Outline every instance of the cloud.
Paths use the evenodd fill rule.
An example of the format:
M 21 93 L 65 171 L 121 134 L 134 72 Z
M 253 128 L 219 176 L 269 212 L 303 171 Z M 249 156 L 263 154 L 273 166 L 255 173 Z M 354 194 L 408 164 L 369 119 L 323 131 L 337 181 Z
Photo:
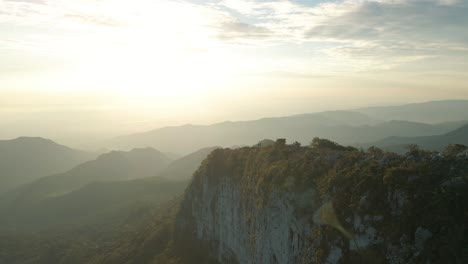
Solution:
M 270 40 L 289 41 L 296 42 L 304 40 L 304 32 L 308 26 L 317 22 L 321 18 L 314 13 L 314 9 L 288 1 L 266 1 L 244 0 L 223 0 L 218 5 L 227 10 L 240 21 L 246 21 L 252 26 L 260 27 L 269 31 Z
M 385 2 L 364 1 L 342 15 L 334 16 L 318 25 L 313 26 L 306 31 L 306 37 L 312 40 L 320 41 L 334 41 L 343 44 L 328 50 L 329 54 L 343 57 L 354 58 L 362 60 L 373 60 L 388 65 L 418 60 L 434 56 L 449 56 L 453 54 L 465 56 L 468 45 L 468 32 L 465 27 L 468 23 L 468 8 L 466 3 L 423 1 Z
M 46 0 L 6 0 L 4 1 L 11 2 L 27 3 L 38 4 L 45 4 L 47 3 Z
M 70 14 L 65 14 L 64 17 L 69 19 L 94 25 L 103 26 L 115 27 L 124 26 L 125 24 L 124 22 L 112 17 L 103 15 L 99 16 L 100 15 L 95 15 L 79 13 L 74 13 Z
M 345 64 L 362 65 L 361 69 L 370 68 L 390 68 L 403 64 L 434 57 L 468 57 L 468 32 L 465 27 L 468 23 L 468 0 L 348 0 L 324 2 L 304 5 L 305 1 L 273 0 L 163 0 L 156 1 L 140 0 L 138 5 L 122 0 L 72 0 L 49 1 L 43 0 L 0 0 L 0 23 L 11 27 L 28 26 L 34 29 L 34 33 L 19 37 L 20 43 L 29 43 L 32 36 L 44 34 L 42 39 L 54 39 L 49 35 L 51 31 L 66 32 L 58 37 L 65 38 L 76 34 L 65 34 L 79 31 L 83 36 L 79 39 L 99 39 L 105 45 L 109 38 L 102 33 L 114 34 L 116 41 L 125 42 L 130 41 L 139 42 L 140 38 L 149 39 L 151 44 L 162 42 L 166 39 L 185 45 L 195 42 L 192 49 L 207 50 L 217 46 L 243 44 L 260 47 L 289 44 L 295 49 L 295 53 L 306 53 L 306 49 L 314 49 L 313 54 L 321 59 L 332 58 Z M 122 40 L 119 30 L 126 27 L 123 32 L 131 37 Z M 0 47 L 12 46 L 11 42 L 2 42 Z M 89 32 L 95 33 L 92 38 L 85 36 Z M 5 36 L 11 40 L 16 36 Z
M 77 29 L 81 25 L 87 26 L 91 25 L 110 26 L 117 26 L 121 24 L 120 18 L 114 16 L 115 12 L 105 5 L 106 1 L 93 1 L 83 0 L 75 1 L 59 0 L 55 1 L 37 0 L 0 0 L 0 22 L 14 26 L 24 26 L 33 27 L 38 30 L 43 29 L 40 27 L 46 27 L 50 29 L 55 28 L 68 28 L 71 30 Z
M 259 26 L 252 25 L 238 21 L 229 21 L 223 23 L 219 29 L 220 33 L 219 34 L 219 38 L 226 41 L 242 39 L 252 40 L 261 39 L 267 39 L 273 36 L 272 34 L 273 32 L 267 28 Z
M 245 31 L 255 28 L 261 28 L 263 32 L 269 32 L 258 36 L 254 34 L 239 34 L 237 27 L 224 27 L 225 35 L 231 35 L 237 38 L 254 38 L 257 43 L 266 42 L 314 43 L 324 55 L 360 65 L 367 65 L 363 67 L 391 68 L 406 63 L 425 59 L 436 56 L 445 57 L 450 56 L 467 57 L 468 41 L 468 32 L 465 27 L 468 23 L 468 6 L 466 0 L 346 0 L 338 2 L 321 2 L 311 5 L 285 0 L 268 1 L 254 0 L 224 0 L 218 4 L 229 11 L 241 21 L 250 25 L 244 27 Z
M 468 8 L 466 4 L 446 5 L 440 5 L 419 1 L 400 3 L 362 2 L 351 11 L 339 16 L 335 16 L 308 30 L 306 34 L 308 38 L 323 38 L 339 40 L 392 40 L 397 43 L 400 40 L 406 42 L 408 41 L 426 43 L 437 43 L 456 42 L 468 44 L 468 33 L 465 29 L 468 22 Z

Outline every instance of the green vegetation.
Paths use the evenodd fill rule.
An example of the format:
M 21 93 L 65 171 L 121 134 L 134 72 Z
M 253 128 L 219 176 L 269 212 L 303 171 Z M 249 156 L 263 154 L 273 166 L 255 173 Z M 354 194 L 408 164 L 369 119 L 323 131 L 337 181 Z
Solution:
M 349 146 L 347 147 L 342 146 L 335 142 L 331 141 L 327 139 L 321 139 L 317 137 L 315 137 L 312 141 L 310 145 L 313 148 L 320 150 L 324 150 L 341 151 L 354 151 L 358 149 Z

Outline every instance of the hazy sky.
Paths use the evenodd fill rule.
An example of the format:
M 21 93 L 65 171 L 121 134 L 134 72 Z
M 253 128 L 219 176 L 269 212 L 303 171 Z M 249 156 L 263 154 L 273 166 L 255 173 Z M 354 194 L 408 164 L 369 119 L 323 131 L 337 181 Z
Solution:
M 468 98 L 468 0 L 379 0 L 375 1 L 359 0 L 330 1 L 310 0 L 226 0 L 222 1 L 180 0 L 0 0 L 0 138 L 22 135 L 35 135 L 67 139 L 84 135 L 105 136 L 139 131 L 166 125 L 185 123 L 207 123 L 230 119 L 244 119 L 367 105 L 389 104 L 452 98 Z

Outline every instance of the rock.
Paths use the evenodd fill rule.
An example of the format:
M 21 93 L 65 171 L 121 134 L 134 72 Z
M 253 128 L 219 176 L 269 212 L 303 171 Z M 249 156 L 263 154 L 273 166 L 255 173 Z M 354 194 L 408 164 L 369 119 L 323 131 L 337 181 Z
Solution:
M 400 216 L 402 213 L 405 206 L 407 202 L 408 198 L 407 194 L 404 191 L 400 190 L 396 190 L 393 192 L 389 192 L 387 196 L 387 200 L 390 205 L 391 211 L 391 215 L 394 216 Z
M 409 175 L 407 180 L 409 181 L 407 182 L 413 182 L 419 180 L 421 177 L 418 175 Z
M 435 153 L 431 155 L 431 161 L 440 161 L 444 159 L 445 157 L 443 153 L 437 152 L 439 153 Z
M 414 256 L 418 256 L 424 248 L 424 245 L 426 241 L 432 237 L 432 233 L 428 230 L 424 228 L 420 227 L 418 227 L 415 232 L 414 247 L 415 248 L 414 252 Z
M 466 150 L 456 155 L 457 158 L 468 158 L 468 150 Z
M 332 246 L 332 247 L 327 258 L 327 262 L 331 264 L 336 264 L 340 263 L 340 261 L 342 257 L 342 252 L 341 248 L 340 248 L 336 246 Z
M 366 209 L 368 208 L 370 204 L 368 200 L 367 195 L 363 195 L 365 196 L 362 196 L 359 202 L 359 208 L 362 209 Z
M 269 195 L 269 199 L 266 201 L 267 205 L 263 207 L 255 202 L 256 198 L 256 192 L 244 193 L 241 184 L 228 177 L 220 175 L 216 182 L 205 181 L 201 191 L 186 194 L 186 204 L 192 214 L 194 222 L 196 239 L 202 241 L 216 241 L 211 251 L 216 252 L 217 260 L 221 263 L 231 263 L 230 259 L 234 256 L 238 263 L 252 264 L 257 263 L 300 263 L 308 248 L 306 237 L 312 237 L 312 227 L 307 217 L 296 213 L 300 206 L 315 208 L 312 197 L 315 191 L 311 189 L 298 193 L 289 193 L 273 190 Z M 330 258 L 335 259 L 339 256 L 338 252 Z
M 466 186 L 466 181 L 462 178 L 464 177 L 456 177 L 451 179 L 450 179 L 442 183 L 441 186 L 447 189 L 453 190 L 455 191 L 459 190 L 463 190 Z

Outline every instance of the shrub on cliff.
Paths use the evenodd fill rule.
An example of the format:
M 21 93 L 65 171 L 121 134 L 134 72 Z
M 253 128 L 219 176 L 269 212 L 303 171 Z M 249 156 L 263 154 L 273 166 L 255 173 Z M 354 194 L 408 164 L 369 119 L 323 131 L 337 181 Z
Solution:
M 449 157 L 454 157 L 460 153 L 461 153 L 467 150 L 468 148 L 467 146 L 459 144 L 449 144 L 444 151 L 444 154 Z
M 335 142 L 331 141 L 327 139 L 322 139 L 318 137 L 315 137 L 312 141 L 310 145 L 312 148 L 320 150 L 326 150 L 345 151 L 356 151 L 357 149 L 353 147 L 349 146 L 345 147 Z

